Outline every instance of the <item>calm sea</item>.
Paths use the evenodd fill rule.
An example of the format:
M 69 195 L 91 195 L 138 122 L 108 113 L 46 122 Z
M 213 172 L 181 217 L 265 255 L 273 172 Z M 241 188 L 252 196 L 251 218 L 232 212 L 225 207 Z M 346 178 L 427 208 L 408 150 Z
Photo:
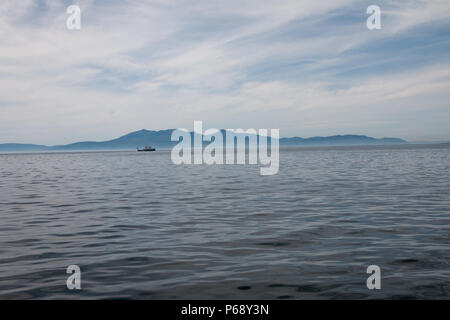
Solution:
M 108 298 L 163 299 L 231 298 L 236 299 L 348 299 L 401 298 L 450 299 L 450 146 L 423 145 L 418 146 L 315 148 L 281 149 L 280 154 L 280 172 L 275 176 L 260 176 L 258 165 L 175 166 L 171 163 L 169 150 L 146 153 L 116 152 L 0 154 L 0 299 L 93 299 Z M 82 290 L 69 291 L 66 287 L 66 268 L 73 264 L 80 266 Z M 378 265 L 381 269 L 381 290 L 368 290 L 366 285 L 368 265 Z

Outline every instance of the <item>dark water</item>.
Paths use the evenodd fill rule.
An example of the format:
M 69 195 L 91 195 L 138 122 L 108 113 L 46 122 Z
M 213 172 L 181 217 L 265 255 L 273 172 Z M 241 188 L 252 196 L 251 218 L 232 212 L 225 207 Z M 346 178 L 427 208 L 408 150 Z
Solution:
M 150 153 L 122 152 L 38 154 L 0 154 L 0 298 L 13 299 L 78 298 L 124 298 L 145 299 L 178 298 L 188 299 L 203 298 L 263 299 L 268 298 L 319 299 L 424 298 L 450 298 L 450 148 L 442 146 L 409 146 L 405 147 L 370 147 L 300 149 L 280 150 L 280 173 L 273 176 L 259 176 L 259 166 L 238 165 L 206 166 L 176 166 L 171 163 L 169 150 Z M 79 265 L 82 271 L 82 290 L 70 292 L 66 287 L 66 267 L 72 264 Z M 381 290 L 368 290 L 366 268 L 373 263 L 381 268 Z

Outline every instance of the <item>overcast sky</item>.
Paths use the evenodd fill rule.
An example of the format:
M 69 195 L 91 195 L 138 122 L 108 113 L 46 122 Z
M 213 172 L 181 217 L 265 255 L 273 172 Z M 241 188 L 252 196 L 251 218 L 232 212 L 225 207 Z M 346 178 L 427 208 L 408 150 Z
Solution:
M 280 135 L 308 137 L 341 134 L 364 134 L 376 137 L 392 136 L 413 140 L 450 140 L 450 4 L 448 0 L 438 1 L 264 0 L 194 0 L 118 1 L 0 0 L 0 142 L 60 144 L 83 140 L 107 140 L 143 128 L 153 130 L 182 127 L 192 129 L 194 120 L 204 120 L 204 128 L 280 128 Z M 81 30 L 68 30 L 66 26 L 66 7 L 77 3 L 81 9 Z M 373 3 L 381 7 L 381 30 L 367 30 L 367 7 Z

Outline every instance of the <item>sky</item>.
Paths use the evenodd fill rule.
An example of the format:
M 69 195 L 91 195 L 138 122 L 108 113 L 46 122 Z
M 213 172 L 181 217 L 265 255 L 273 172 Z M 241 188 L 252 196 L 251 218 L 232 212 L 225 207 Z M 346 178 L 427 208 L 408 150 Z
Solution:
M 300 136 L 305 137 L 344 134 L 363 134 L 375 137 L 399 137 L 411 141 L 450 141 L 450 4 L 448 0 L 359 1 L 347 0 L 156 0 L 152 1 L 122 0 L 20 0 L 0 0 L 0 144 L 9 142 L 53 145 L 88 140 L 108 140 L 139 129 L 157 130 L 173 128 L 193 129 L 193 120 L 203 120 L 203 128 L 278 128 L 282 137 Z M 68 5 L 77 4 L 81 10 L 81 30 L 69 30 L 66 25 Z M 377 4 L 381 10 L 381 29 L 368 30 L 366 8 Z

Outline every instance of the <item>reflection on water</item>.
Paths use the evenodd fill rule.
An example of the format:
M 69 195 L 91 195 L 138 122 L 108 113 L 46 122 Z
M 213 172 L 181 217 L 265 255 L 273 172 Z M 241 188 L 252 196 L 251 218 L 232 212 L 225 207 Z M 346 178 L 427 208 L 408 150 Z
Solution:
M 449 251 L 450 195 L 450 148 L 442 146 L 369 147 L 286 149 L 280 151 L 280 172 L 273 176 L 260 176 L 259 165 L 175 166 L 170 162 L 170 150 L 147 153 L 125 152 L 19 154 L 2 154 L 0 170 L 0 298 L 123 298 L 146 299 L 175 298 L 335 299 L 360 298 L 449 298 L 450 284 Z M 69 291 L 66 287 L 66 267 L 72 264 L 80 265 L 82 272 L 82 291 Z M 382 290 L 368 291 L 366 268 L 372 264 L 380 265 L 382 274 Z

